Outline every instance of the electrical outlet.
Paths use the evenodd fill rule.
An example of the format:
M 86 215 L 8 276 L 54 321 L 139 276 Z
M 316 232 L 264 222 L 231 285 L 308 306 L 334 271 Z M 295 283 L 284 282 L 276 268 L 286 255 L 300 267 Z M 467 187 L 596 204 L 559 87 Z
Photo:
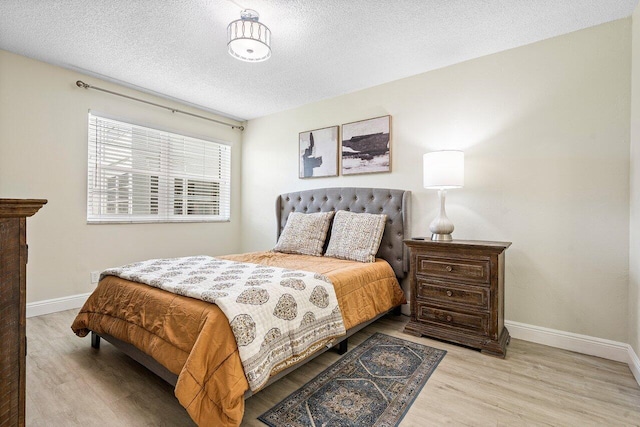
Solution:
M 94 284 L 99 282 L 100 272 L 98 271 L 93 271 L 90 273 L 91 277 L 91 283 Z

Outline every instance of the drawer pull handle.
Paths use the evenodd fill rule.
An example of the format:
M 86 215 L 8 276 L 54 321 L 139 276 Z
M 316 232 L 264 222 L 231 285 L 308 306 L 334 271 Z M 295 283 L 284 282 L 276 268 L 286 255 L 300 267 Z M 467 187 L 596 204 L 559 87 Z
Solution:
M 450 297 L 452 296 L 452 292 L 449 290 L 447 290 L 446 293 L 446 295 Z
M 447 268 L 445 268 L 447 272 L 451 272 L 452 271 L 452 267 L 449 265 L 447 266 L 445 267 Z
M 448 315 L 446 318 L 447 322 L 451 322 L 452 320 L 452 316 Z

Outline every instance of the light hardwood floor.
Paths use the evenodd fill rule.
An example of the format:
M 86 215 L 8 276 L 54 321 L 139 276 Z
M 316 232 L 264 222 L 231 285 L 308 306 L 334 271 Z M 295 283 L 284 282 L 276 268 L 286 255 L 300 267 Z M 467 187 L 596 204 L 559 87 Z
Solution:
M 373 333 L 380 332 L 443 349 L 448 352 L 402 421 L 401 426 L 425 426 L 456 425 L 495 426 L 551 425 L 555 426 L 618 425 L 640 425 L 640 389 L 626 364 L 606 360 L 513 339 L 504 360 L 484 355 L 472 350 L 424 338 L 417 338 L 401 333 L 407 317 L 386 317 L 350 338 L 350 348 L 360 343 Z M 27 365 L 27 426 L 67 427 L 78 426 L 194 426 L 189 417 L 174 397 L 171 387 L 104 341 L 99 352 L 90 347 L 89 338 L 81 339 L 73 334 L 70 328 L 76 310 L 27 319 L 28 348 Z M 256 417 L 312 378 L 340 357 L 335 352 L 329 351 L 246 401 L 246 410 L 243 426 L 264 426 Z

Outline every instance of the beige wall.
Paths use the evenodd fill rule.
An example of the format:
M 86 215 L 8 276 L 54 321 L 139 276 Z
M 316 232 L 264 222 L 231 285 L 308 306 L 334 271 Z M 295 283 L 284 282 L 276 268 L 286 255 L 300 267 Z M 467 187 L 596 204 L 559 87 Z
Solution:
M 631 78 L 632 82 L 631 99 L 631 130 L 630 189 L 630 242 L 629 265 L 629 296 L 628 329 L 629 342 L 636 354 L 640 354 L 640 5 L 635 11 L 632 17 L 633 22 L 632 31 L 632 59 Z
M 250 121 L 243 136 L 242 250 L 261 250 L 273 247 L 275 238 L 274 198 L 281 192 L 329 186 L 359 186 L 400 188 L 413 190 L 413 235 L 426 235 L 428 224 L 437 212 L 437 193 L 422 188 L 422 153 L 448 148 L 463 149 L 466 154 L 466 183 L 463 189 L 449 191 L 446 211 L 456 227 L 454 238 L 512 241 L 507 257 L 506 290 L 506 316 L 509 320 L 625 342 L 627 337 L 629 223 L 630 18 L 600 26 L 357 92 Z M 392 173 L 302 180 L 298 176 L 298 132 L 384 115 L 392 115 Z
M 192 109 L 77 73 L 0 50 L 0 198 L 45 198 L 50 201 L 36 216 L 28 220 L 29 255 L 27 293 L 28 303 L 89 292 L 95 287 L 90 284 L 90 272 L 146 258 L 200 254 L 218 254 L 238 251 L 240 185 L 241 133 L 224 126 L 149 106 L 96 91 L 81 90 L 74 85 L 78 79 L 106 88 L 186 110 Z M 204 137 L 226 140 L 232 144 L 233 197 L 231 223 L 86 225 L 87 113 L 89 109 L 135 122 Z

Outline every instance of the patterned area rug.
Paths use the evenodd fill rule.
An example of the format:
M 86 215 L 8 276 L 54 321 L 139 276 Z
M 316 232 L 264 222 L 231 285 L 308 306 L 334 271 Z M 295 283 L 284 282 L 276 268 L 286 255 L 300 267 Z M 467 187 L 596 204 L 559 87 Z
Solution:
M 398 425 L 428 379 L 447 352 L 383 334 L 376 333 L 309 382 L 258 418 L 271 427 L 289 426 L 293 427 L 322 426 L 394 426 Z

